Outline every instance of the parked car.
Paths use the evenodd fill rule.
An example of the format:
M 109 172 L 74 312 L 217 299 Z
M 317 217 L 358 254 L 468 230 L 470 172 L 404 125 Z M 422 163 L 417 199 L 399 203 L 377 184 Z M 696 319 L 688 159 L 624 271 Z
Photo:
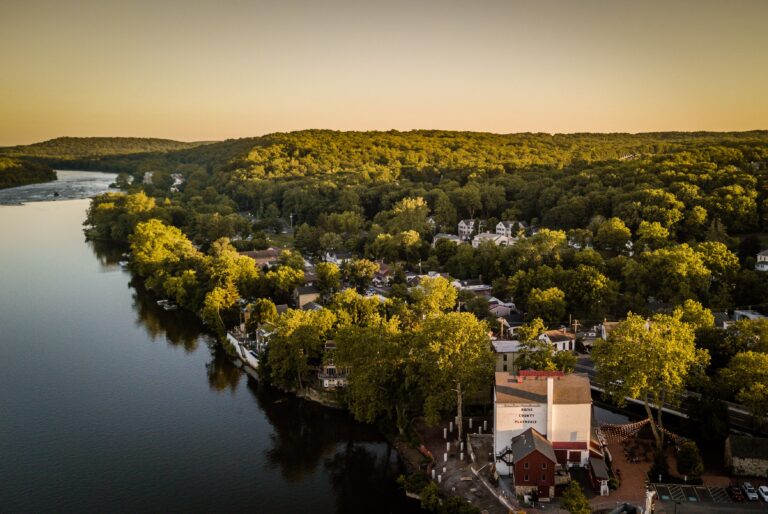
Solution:
M 744 496 L 740 488 L 736 485 L 732 484 L 728 486 L 727 491 L 731 499 L 736 502 L 744 502 Z
M 768 486 L 764 485 L 762 485 L 758 487 L 758 493 L 762 499 L 766 502 L 768 502 Z
M 760 499 L 757 492 L 750 482 L 744 482 L 742 485 L 742 489 L 744 492 L 747 499 L 751 501 L 756 501 Z

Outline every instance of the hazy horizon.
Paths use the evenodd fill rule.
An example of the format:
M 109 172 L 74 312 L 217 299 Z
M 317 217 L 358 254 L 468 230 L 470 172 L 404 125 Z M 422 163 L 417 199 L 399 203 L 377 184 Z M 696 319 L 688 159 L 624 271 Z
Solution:
M 509 132 L 499 132 L 476 130 L 448 129 L 418 128 L 402 130 L 394 129 L 367 129 L 363 130 L 349 129 L 309 128 L 288 131 L 274 132 L 267 132 L 262 134 L 238 136 L 224 139 L 192 140 L 168 137 L 162 137 L 150 135 L 83 135 L 79 136 L 65 135 L 56 136 L 43 140 L 7 145 L 0 145 L 1 147 L 24 146 L 41 143 L 62 138 L 125 138 L 148 139 L 159 139 L 187 143 L 215 143 L 230 140 L 264 137 L 271 134 L 297 132 L 315 130 L 321 131 L 354 132 L 384 132 L 395 131 L 400 132 L 423 131 L 438 131 L 484 133 L 499 135 L 534 134 L 559 135 L 594 134 L 604 135 L 621 134 L 636 135 L 660 133 L 681 133 L 685 134 L 706 133 L 737 133 L 766 132 L 768 129 L 751 129 L 732 131 L 688 130 L 684 131 L 676 130 L 665 130 L 641 132 L 626 132 L 618 131 L 608 132 L 586 131 L 562 132 L 533 132 L 529 131 Z
M 768 33 L 763 26 L 768 16 L 768 1 L 748 0 L 731 3 L 689 0 L 635 3 L 488 0 L 482 1 L 365 2 L 348 0 L 304 2 L 298 0 L 126 2 L 7 0 L 0 9 L 0 52 L 6 71 L 0 81 L 0 146 L 28 144 L 58 137 L 154 137 L 184 141 L 215 141 L 313 128 L 337 130 L 452 130 L 510 133 L 749 131 L 768 129 Z

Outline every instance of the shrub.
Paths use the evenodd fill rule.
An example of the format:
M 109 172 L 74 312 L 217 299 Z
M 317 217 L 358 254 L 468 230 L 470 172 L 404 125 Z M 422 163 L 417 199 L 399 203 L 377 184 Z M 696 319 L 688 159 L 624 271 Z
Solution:
M 697 445 L 692 441 L 685 441 L 680 447 L 677 453 L 677 469 L 680 474 L 692 477 L 699 477 L 703 472 L 703 462 Z

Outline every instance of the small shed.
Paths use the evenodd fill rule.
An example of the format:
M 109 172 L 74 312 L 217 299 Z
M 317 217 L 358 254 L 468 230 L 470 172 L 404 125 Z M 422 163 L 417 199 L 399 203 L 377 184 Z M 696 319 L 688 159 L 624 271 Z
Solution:
M 609 472 L 604 460 L 596 457 L 589 457 L 589 475 L 594 490 L 599 492 L 601 496 L 608 496 L 609 492 L 609 488 L 608 484 L 609 478 Z

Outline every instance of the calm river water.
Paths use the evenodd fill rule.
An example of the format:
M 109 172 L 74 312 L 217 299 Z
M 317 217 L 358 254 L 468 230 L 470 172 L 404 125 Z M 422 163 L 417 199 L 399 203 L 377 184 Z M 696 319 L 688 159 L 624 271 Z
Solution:
M 0 436 L 0 512 L 235 512 L 415 512 L 417 507 L 400 493 L 394 481 L 399 471 L 397 456 L 373 428 L 353 421 L 347 414 L 295 399 L 255 383 L 214 349 L 195 318 L 182 312 L 166 312 L 131 282 L 130 274 L 118 267 L 119 251 L 84 242 L 81 225 L 89 202 L 83 199 L 69 200 L 61 187 L 59 200 L 29 203 L 22 206 L 0 206 Z M 2 193 L 8 203 L 45 198 L 52 184 Z M 90 195 L 105 188 L 115 175 L 88 174 Z M 58 172 L 75 198 L 82 189 L 68 172 Z

